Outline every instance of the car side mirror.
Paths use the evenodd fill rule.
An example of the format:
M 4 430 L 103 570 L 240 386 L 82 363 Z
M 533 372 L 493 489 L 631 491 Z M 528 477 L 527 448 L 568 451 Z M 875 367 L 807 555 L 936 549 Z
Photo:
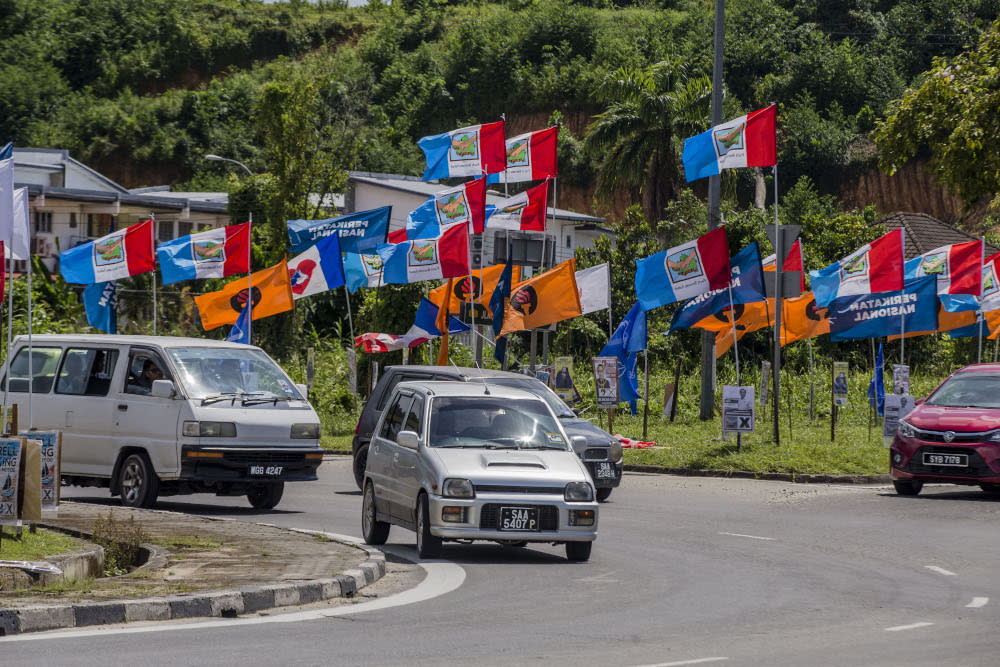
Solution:
M 408 449 L 418 449 L 419 438 L 416 432 L 407 430 L 398 432 L 396 439 L 397 444 Z
M 296 383 L 295 386 L 300 394 L 308 399 L 308 388 L 306 384 Z
M 155 397 L 168 398 L 172 398 L 176 394 L 172 381 L 161 379 L 153 381 L 150 390 L 150 394 Z

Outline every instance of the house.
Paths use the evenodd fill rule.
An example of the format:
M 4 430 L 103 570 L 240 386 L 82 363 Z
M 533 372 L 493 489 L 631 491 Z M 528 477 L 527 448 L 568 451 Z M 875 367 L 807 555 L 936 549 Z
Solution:
M 28 187 L 31 242 L 32 253 L 41 258 L 50 269 L 56 269 L 59 252 L 108 234 L 112 229 L 119 229 L 155 217 L 157 242 L 162 242 L 192 233 L 226 225 L 229 221 L 227 193 L 172 192 L 169 186 L 127 189 L 71 157 L 67 150 L 14 147 L 13 151 L 15 188 Z M 23 262 L 15 262 L 14 272 L 24 271 Z
M 905 259 L 909 260 L 942 246 L 981 240 L 964 231 L 926 214 L 920 213 L 898 212 L 883 218 L 880 222 L 890 231 L 904 229 L 904 247 Z M 1000 250 L 986 243 L 984 251 L 985 257 L 989 257 Z
M 519 232 L 487 229 L 483 235 L 473 237 L 472 260 L 473 267 L 506 262 L 508 242 L 515 262 L 525 266 L 540 267 L 544 255 L 544 265 L 548 267 L 573 257 L 577 248 L 591 248 L 596 237 L 612 234 L 611 230 L 604 226 L 605 219 L 549 206 L 546 232 Z M 391 205 L 390 232 L 404 228 L 407 215 L 434 194 L 447 187 L 439 182 L 426 182 L 417 177 L 411 176 L 350 171 L 344 204 L 347 213 Z M 505 197 L 501 194 L 488 190 L 486 204 L 496 205 Z

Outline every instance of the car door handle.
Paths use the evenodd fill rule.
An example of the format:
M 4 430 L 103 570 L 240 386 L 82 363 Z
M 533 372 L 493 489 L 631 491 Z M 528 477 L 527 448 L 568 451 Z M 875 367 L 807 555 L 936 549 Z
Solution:
M 118 404 L 117 409 L 120 411 L 127 411 L 129 405 L 125 404 Z

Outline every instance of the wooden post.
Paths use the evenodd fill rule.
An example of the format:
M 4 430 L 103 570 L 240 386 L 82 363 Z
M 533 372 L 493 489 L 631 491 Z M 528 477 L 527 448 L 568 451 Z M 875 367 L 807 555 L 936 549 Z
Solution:
M 672 424 L 674 422 L 677 411 L 677 407 L 679 399 L 679 381 L 681 369 L 681 359 L 678 358 L 675 369 L 674 392 L 673 402 L 670 413 L 669 420 Z
M 837 405 L 835 400 L 833 386 L 834 374 L 834 370 L 833 362 L 831 362 L 831 376 L 830 389 L 831 395 L 831 428 L 830 432 L 831 436 L 831 442 L 833 442 L 835 438 L 835 426 L 837 415 Z
M 608 432 L 614 436 L 614 432 L 613 425 L 615 413 L 616 408 L 610 407 L 608 410 L 608 421 L 609 425 Z

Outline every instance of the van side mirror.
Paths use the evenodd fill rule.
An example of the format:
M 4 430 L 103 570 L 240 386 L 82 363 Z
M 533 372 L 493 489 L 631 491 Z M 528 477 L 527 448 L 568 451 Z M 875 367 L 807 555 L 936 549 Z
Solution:
M 419 438 L 416 432 L 407 430 L 398 432 L 396 439 L 397 444 L 408 449 L 418 449 Z
M 161 379 L 159 380 L 154 380 L 151 386 L 150 393 L 153 397 L 172 398 L 176 394 L 172 381 Z
M 308 388 L 306 384 L 296 383 L 295 386 L 299 393 L 304 397 L 308 398 Z

